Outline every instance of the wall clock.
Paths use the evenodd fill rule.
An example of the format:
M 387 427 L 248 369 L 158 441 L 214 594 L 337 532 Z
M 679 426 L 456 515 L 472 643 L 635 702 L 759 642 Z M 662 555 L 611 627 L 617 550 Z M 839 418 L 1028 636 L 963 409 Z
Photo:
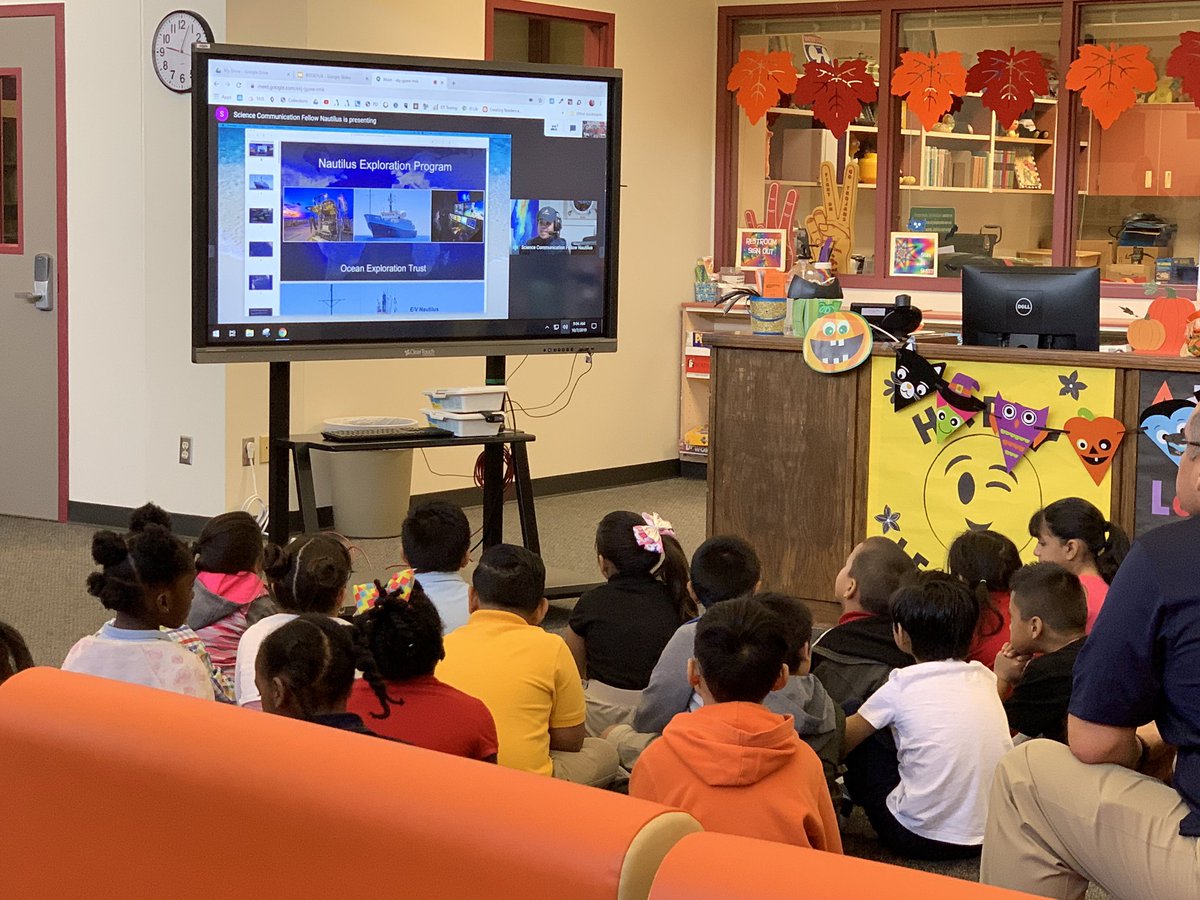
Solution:
M 164 86 L 177 93 L 186 93 L 192 90 L 192 45 L 198 41 L 212 42 L 213 38 L 212 32 L 206 21 L 197 13 L 186 10 L 176 10 L 165 16 L 155 30 L 151 50 L 151 60 L 157 77 Z

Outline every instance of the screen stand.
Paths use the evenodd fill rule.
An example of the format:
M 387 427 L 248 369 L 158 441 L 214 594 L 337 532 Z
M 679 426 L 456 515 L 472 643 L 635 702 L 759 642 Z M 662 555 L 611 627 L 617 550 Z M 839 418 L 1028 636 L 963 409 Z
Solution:
M 486 444 L 483 450 L 483 509 L 488 512 L 483 523 L 482 546 L 486 548 L 503 542 L 504 466 L 504 444 Z M 487 356 L 485 360 L 485 385 L 504 385 L 506 378 L 506 356 Z
M 290 456 L 285 444 L 290 438 L 290 361 L 274 361 L 269 363 L 269 426 L 268 430 L 270 451 L 268 463 L 268 506 L 270 513 L 268 532 L 269 540 L 281 546 L 287 543 L 289 536 L 289 516 L 290 504 L 288 463 Z

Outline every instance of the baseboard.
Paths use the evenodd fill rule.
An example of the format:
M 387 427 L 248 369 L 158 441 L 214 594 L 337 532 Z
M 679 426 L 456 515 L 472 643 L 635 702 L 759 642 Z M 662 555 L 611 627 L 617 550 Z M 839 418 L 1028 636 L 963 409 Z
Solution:
M 532 479 L 534 498 L 623 486 L 678 477 L 681 473 L 680 460 L 676 458 L 668 460 Z M 68 503 L 68 521 L 123 530 L 127 529 L 133 508 L 74 501 Z M 482 490 L 476 487 L 412 495 L 412 501 L 438 499 L 455 503 L 461 507 L 482 505 Z M 196 536 L 207 521 L 207 517 L 171 512 L 175 532 L 181 535 Z M 318 523 L 323 530 L 334 526 L 332 506 L 318 507 Z M 302 531 L 301 515 L 296 509 L 289 512 L 289 526 L 292 534 Z
M 127 531 L 133 508 L 76 501 L 68 501 L 68 522 L 93 525 L 123 531 Z M 197 536 L 209 517 L 175 513 L 170 513 L 174 532 L 183 536 Z

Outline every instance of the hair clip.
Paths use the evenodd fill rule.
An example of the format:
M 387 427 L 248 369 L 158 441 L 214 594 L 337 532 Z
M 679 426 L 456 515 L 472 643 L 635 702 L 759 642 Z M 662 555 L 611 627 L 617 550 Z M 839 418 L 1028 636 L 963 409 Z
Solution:
M 381 595 L 390 595 L 395 593 L 400 601 L 407 602 L 411 593 L 412 587 L 415 582 L 415 570 L 411 568 L 406 568 L 393 573 L 386 585 L 382 585 L 378 580 L 372 583 L 357 584 L 353 586 L 353 598 L 355 602 L 355 615 L 361 614 L 374 607 Z
M 664 553 L 664 548 L 662 539 L 664 535 L 676 536 L 671 523 L 660 518 L 657 513 L 642 513 L 642 518 L 646 524 L 633 527 L 634 536 L 639 546 L 654 553 Z

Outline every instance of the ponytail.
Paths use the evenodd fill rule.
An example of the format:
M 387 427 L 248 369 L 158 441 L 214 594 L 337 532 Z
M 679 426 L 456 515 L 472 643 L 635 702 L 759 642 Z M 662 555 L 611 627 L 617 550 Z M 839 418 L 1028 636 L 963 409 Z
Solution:
M 674 604 L 676 612 L 681 623 L 694 618 L 698 613 L 696 602 L 688 590 L 689 576 L 689 564 L 685 553 L 675 537 L 668 535 L 663 535 L 664 559 L 656 575 L 664 583 Z
M 1005 624 L 1005 619 L 993 600 L 986 582 L 980 581 L 975 585 L 974 593 L 979 609 L 979 614 L 977 628 L 977 638 L 989 638 L 994 636 L 1002 630 Z
M 1105 526 L 1106 537 L 1098 551 L 1093 553 L 1096 566 L 1099 573 L 1107 584 L 1111 584 L 1119 567 L 1130 550 L 1130 541 L 1124 530 L 1114 523 L 1106 521 Z

